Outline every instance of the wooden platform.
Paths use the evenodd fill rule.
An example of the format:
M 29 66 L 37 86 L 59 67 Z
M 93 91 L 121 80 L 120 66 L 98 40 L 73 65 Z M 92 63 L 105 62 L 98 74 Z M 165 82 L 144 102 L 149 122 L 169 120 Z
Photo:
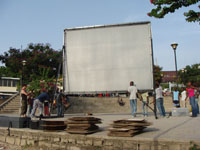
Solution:
M 69 118 L 65 123 L 67 124 L 67 129 L 65 130 L 69 133 L 74 134 L 89 134 L 94 133 L 98 131 L 99 131 L 99 127 L 95 124 L 99 124 L 101 123 L 101 119 L 93 117 L 71 117 L 73 118 Z
M 109 131 L 108 136 L 125 137 L 131 137 L 139 133 L 143 132 L 143 128 L 144 130 L 147 126 L 151 125 L 151 123 L 146 121 L 145 119 L 123 119 L 119 120 L 112 121 L 114 122 L 112 123 L 110 128 L 108 129 Z

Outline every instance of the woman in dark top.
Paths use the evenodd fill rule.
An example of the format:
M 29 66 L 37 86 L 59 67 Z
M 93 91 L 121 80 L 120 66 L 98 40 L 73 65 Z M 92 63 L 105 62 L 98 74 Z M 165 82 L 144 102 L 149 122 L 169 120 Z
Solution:
M 22 106 L 21 107 L 21 117 L 26 117 L 27 107 L 27 99 L 28 93 L 26 91 L 27 85 L 23 85 L 23 86 L 21 90 L 21 99 L 22 97 L 21 102 Z

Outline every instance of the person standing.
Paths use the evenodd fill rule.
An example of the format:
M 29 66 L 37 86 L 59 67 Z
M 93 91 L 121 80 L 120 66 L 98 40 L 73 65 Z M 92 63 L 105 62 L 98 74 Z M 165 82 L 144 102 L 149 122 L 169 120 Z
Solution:
M 177 87 L 175 87 L 173 93 L 173 106 L 177 108 L 180 107 L 179 100 L 179 90 L 178 92 Z
M 131 81 L 130 84 L 129 88 L 128 86 L 129 99 L 130 99 L 131 113 L 133 117 L 136 117 L 137 107 L 137 94 L 138 90 L 137 90 L 136 86 L 135 86 L 133 81 Z
M 187 90 L 187 97 L 189 97 L 191 108 L 192 106 L 192 116 L 190 117 L 197 117 L 197 112 L 198 114 L 197 109 L 197 105 L 195 99 L 195 93 L 194 92 L 195 88 L 190 81 L 189 83 L 188 81 L 186 92 Z
M 161 116 L 165 117 L 165 110 L 163 102 L 163 93 L 162 88 L 159 83 L 156 83 L 156 87 L 155 91 L 156 95 L 156 104 L 159 111 L 160 115 Z
M 59 117 L 63 117 L 64 115 L 63 111 L 63 107 L 62 98 L 63 96 L 61 92 L 60 93 L 58 88 L 57 88 L 55 97 L 56 99 L 57 112 L 57 116 Z
M 30 117 L 32 118 L 35 117 L 35 113 L 37 108 L 39 109 L 39 113 L 41 117 L 43 114 L 43 104 L 45 100 L 51 101 L 50 100 L 50 98 L 46 90 L 44 89 L 42 89 L 42 93 L 34 100 L 33 107 Z
M 187 96 L 185 88 L 182 87 L 181 90 L 182 91 L 181 94 L 181 102 L 180 100 L 181 107 L 186 108 L 186 98 Z
M 27 100 L 28 102 L 27 115 L 28 116 L 30 116 L 33 106 L 33 99 L 34 101 L 33 96 L 33 92 L 31 91 L 29 95 Z
M 143 116 L 146 117 L 148 116 L 148 108 L 149 100 L 149 96 L 148 92 L 145 92 L 141 94 L 142 100 L 142 106 L 143 112 Z
M 26 90 L 27 86 L 25 83 L 22 87 L 21 92 L 21 115 L 19 116 L 24 117 L 26 117 L 27 107 L 27 98 L 28 94 Z
M 194 92 L 195 96 L 195 100 L 197 107 L 197 114 L 199 114 L 199 103 L 198 105 L 199 101 L 199 92 L 196 88 Z

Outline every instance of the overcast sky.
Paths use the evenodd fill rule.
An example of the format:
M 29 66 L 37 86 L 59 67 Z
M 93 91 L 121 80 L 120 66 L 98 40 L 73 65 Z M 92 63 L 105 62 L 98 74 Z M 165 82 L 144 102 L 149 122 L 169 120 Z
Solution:
M 147 13 L 154 7 L 149 0 L 0 0 L 0 54 L 3 54 L 3 52 L 8 51 L 10 47 L 17 48 L 26 48 L 29 43 L 50 43 L 53 49 L 57 50 L 61 49 L 63 41 L 63 30 L 67 28 L 85 26 L 111 24 L 144 21 L 151 21 L 152 34 L 153 38 L 153 42 L 154 58 L 155 64 L 160 65 L 165 70 L 175 70 L 174 59 L 174 54 L 170 44 L 176 42 L 179 44 L 177 48 L 177 54 L 178 70 L 190 64 L 200 63 L 200 25 L 197 23 L 189 23 L 185 21 L 184 12 L 190 9 L 198 10 L 197 4 L 187 8 L 179 9 L 176 13 L 167 15 L 164 19 L 157 19 L 147 16 Z

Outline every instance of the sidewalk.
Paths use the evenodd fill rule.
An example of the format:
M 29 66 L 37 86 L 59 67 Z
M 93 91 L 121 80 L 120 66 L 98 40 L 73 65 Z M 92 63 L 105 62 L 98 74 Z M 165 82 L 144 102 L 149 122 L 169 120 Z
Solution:
M 200 114 L 199 116 L 195 118 L 187 116 L 181 117 L 172 117 L 166 118 L 168 117 L 162 118 L 160 117 L 159 116 L 157 120 L 153 115 L 144 118 L 148 121 L 153 123 L 152 124 L 152 125 L 147 127 L 144 131 L 146 131 L 142 133 L 134 136 L 133 138 L 153 139 L 157 139 L 161 140 L 164 139 L 183 141 L 192 141 L 190 140 L 199 141 L 200 143 Z M 102 119 L 102 124 L 98 124 L 101 129 L 101 131 L 90 135 L 88 136 L 94 136 L 92 135 L 99 136 L 107 136 L 108 131 L 107 130 L 112 122 L 112 121 L 120 119 L 126 119 L 131 118 L 133 117 L 129 114 L 93 114 L 93 117 L 97 117 Z M 71 114 L 67 115 L 67 113 L 64 118 L 56 118 L 56 120 L 66 120 L 71 117 L 78 116 L 86 116 L 83 114 Z M 137 118 L 142 118 L 143 116 L 138 114 Z
M 107 136 L 109 125 L 115 120 L 132 118 L 131 114 L 102 114 L 99 113 L 91 115 L 102 119 L 102 124 L 98 124 L 100 128 L 99 132 L 92 134 L 84 135 L 74 134 L 70 134 L 65 131 L 50 131 L 34 130 L 27 128 L 10 128 L 11 134 L 9 137 L 7 134 L 8 130 L 7 127 L 1 127 L 0 142 L 6 142 L 10 144 L 15 144 L 23 146 L 27 144 L 32 144 L 33 147 L 39 148 L 45 146 L 50 149 L 53 145 L 53 148 L 58 147 L 56 148 L 83 150 L 96 149 L 103 150 L 107 149 L 112 150 L 130 150 L 134 149 L 143 150 L 158 150 L 162 149 L 171 150 L 188 150 L 192 146 L 190 142 L 200 145 L 200 116 L 193 118 L 188 116 L 182 117 L 168 117 L 156 119 L 151 113 L 150 117 L 145 118 L 147 121 L 152 122 L 152 125 L 146 128 L 143 133 L 136 135 L 132 137 L 113 137 Z M 87 116 L 83 114 L 65 114 L 65 118 L 52 118 L 47 120 L 66 120 L 71 117 L 80 116 Z M 136 118 L 142 118 L 142 115 L 138 114 Z
M 146 131 L 142 133 L 134 136 L 133 138 L 154 139 L 160 139 L 158 140 L 165 139 L 172 140 L 189 141 L 193 140 L 195 141 L 199 141 L 200 143 L 200 114 L 199 116 L 194 118 L 192 117 L 187 116 L 181 117 L 167 117 L 163 118 L 158 116 L 158 119 L 155 119 L 154 115 L 152 113 L 149 117 L 145 117 L 146 121 L 152 122 L 152 125 L 147 127 L 144 131 Z M 133 117 L 129 114 L 105 114 L 101 113 L 95 114 L 95 113 L 91 116 L 95 117 L 103 119 L 102 120 L 102 124 L 98 124 L 101 130 L 101 131 L 98 132 L 87 136 L 107 136 L 108 131 L 107 130 L 112 122 L 112 121 L 120 119 L 126 119 L 131 118 Z M 80 116 L 87 116 L 84 114 L 79 114 L 65 114 L 64 118 L 57 118 L 47 119 L 50 120 L 66 120 L 71 117 Z M 140 118 L 144 117 L 140 114 L 136 116 L 138 117 L 136 118 Z M 6 116 L 15 116 L 17 115 L 12 115 L 10 114 Z

